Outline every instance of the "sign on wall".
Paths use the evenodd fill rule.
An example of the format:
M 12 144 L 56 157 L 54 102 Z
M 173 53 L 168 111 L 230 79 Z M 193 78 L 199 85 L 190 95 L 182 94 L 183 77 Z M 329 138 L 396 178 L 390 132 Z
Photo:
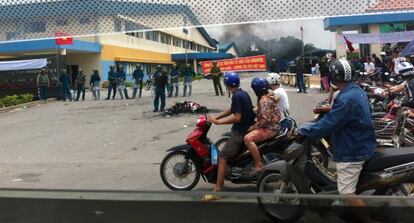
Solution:
M 258 56 L 246 57 L 233 59 L 219 60 L 217 61 L 220 68 L 222 72 L 231 71 L 267 71 L 266 56 L 267 55 L 260 55 Z M 204 62 L 200 62 L 203 72 L 205 75 L 210 74 L 211 68 L 213 67 L 212 62 L 213 61 L 202 61 Z

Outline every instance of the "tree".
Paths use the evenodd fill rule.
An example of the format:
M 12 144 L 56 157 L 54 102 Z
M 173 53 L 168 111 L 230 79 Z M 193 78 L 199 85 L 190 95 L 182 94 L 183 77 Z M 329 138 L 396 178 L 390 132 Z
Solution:
M 305 44 L 304 48 L 304 52 L 306 53 L 311 51 L 317 49 L 312 43 L 309 43 Z

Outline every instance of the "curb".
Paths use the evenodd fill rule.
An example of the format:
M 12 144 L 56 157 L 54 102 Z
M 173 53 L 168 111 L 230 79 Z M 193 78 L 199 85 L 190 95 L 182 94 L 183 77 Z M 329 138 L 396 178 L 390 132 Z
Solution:
M 16 109 L 21 108 L 27 108 L 35 106 L 40 104 L 44 104 L 54 102 L 57 100 L 54 98 L 50 98 L 46 100 L 48 101 L 35 101 L 27 103 L 17 105 L 3 108 L 0 108 L 0 114 L 8 113 L 9 112 Z

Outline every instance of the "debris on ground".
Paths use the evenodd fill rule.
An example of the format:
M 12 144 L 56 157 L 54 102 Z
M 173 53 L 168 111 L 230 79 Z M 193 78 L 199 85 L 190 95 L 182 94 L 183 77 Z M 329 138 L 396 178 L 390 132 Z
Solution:
M 207 107 L 201 105 L 195 102 L 191 101 L 185 101 L 182 103 L 176 103 L 170 108 L 166 110 L 166 114 L 170 116 L 175 115 L 177 115 L 183 113 L 192 113 L 201 114 L 208 113 L 208 111 Z

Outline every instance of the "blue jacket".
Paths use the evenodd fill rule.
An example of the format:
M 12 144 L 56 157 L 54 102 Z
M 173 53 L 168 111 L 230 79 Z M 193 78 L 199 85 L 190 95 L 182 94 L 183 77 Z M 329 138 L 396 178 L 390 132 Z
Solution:
M 325 136 L 332 135 L 332 151 L 335 161 L 340 162 L 354 162 L 365 161 L 371 158 L 375 152 L 377 144 L 374 130 L 371 118 L 371 109 L 365 92 L 353 82 L 349 82 L 340 92 L 334 101 L 334 103 L 331 111 L 315 124 L 306 127 L 302 130 L 304 134 L 314 138 L 320 138 Z
M 184 72 L 184 82 L 192 82 L 193 77 L 197 76 L 196 75 L 196 74 L 192 69 L 188 69 L 188 67 Z
M 112 82 L 116 81 L 117 77 L 117 75 L 116 71 L 109 71 L 108 74 L 108 79 L 111 83 Z
M 120 79 L 126 80 L 126 73 L 123 71 L 119 70 L 117 73 L 117 78 L 122 78 Z
M 142 69 L 135 69 L 133 73 L 133 77 L 135 80 L 136 81 L 142 81 L 144 77 L 144 74 Z

